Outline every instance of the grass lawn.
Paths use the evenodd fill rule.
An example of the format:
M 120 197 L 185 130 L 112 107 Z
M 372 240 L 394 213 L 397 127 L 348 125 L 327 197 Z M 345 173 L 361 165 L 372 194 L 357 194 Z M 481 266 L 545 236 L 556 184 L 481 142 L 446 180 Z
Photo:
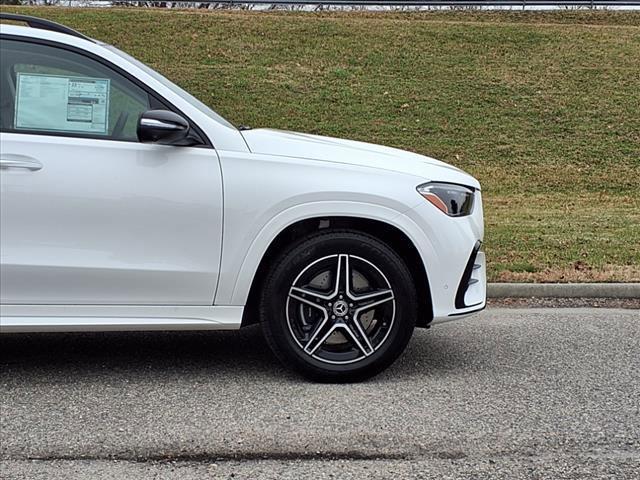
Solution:
M 523 281 L 640 281 L 640 13 L 535 12 L 316 13 L 119 9 L 2 8 L 11 11 L 51 18 L 127 51 L 175 81 L 233 122 L 295 130 L 380 143 L 427 154 L 459 166 L 479 178 L 483 186 L 486 220 L 486 244 L 491 280 Z

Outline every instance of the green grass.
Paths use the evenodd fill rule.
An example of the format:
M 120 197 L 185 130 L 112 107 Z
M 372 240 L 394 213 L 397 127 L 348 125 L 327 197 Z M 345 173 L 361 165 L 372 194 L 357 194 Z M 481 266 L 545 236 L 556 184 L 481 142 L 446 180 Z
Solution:
M 235 123 L 290 129 L 386 144 L 434 156 L 467 170 L 482 181 L 486 216 L 486 247 L 492 280 L 581 281 L 640 281 L 640 14 L 603 12 L 511 13 L 436 12 L 426 13 L 279 13 L 168 11 L 145 9 L 112 9 L 12 8 L 16 11 L 52 18 L 119 47 L 157 69 Z

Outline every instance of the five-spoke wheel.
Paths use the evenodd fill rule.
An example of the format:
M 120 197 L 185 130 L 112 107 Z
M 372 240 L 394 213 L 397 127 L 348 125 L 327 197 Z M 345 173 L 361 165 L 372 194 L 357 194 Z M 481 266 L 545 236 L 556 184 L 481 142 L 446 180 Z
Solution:
M 411 275 L 401 258 L 385 244 L 370 236 L 350 231 L 340 231 L 313 235 L 282 255 L 267 281 L 263 291 L 261 314 L 267 340 L 281 359 L 314 379 L 329 381 L 348 381 L 361 379 L 375 374 L 393 361 L 401 353 L 409 339 L 415 323 L 416 297 Z
M 357 256 L 340 253 L 315 260 L 298 275 L 290 289 L 286 308 L 287 320 L 291 334 L 304 352 L 321 361 L 329 363 L 351 363 L 371 355 L 383 344 L 391 330 L 395 315 L 395 297 L 389 282 L 379 268 L 369 261 Z

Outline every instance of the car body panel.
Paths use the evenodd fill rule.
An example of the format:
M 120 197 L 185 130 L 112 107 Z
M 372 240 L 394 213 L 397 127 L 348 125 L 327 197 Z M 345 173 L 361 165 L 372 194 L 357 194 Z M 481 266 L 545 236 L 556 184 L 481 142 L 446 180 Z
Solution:
M 380 169 L 395 173 L 403 173 L 421 178 L 425 181 L 434 178 L 442 182 L 457 183 L 479 189 L 480 185 L 476 179 L 459 169 L 444 162 L 422 155 L 394 148 L 357 141 L 271 129 L 254 129 L 241 132 L 251 151 L 255 153 L 305 159 L 321 160 L 346 165 Z
M 212 305 L 218 276 L 222 242 L 222 178 L 215 150 L 64 137 L 1 133 L 2 155 L 22 154 L 43 164 L 42 170 L 3 169 L 0 178 L 2 193 L 0 208 L 0 249 L 2 266 L 0 280 L 1 303 L 20 304 Z
M 148 306 L 84 305 L 80 306 L 54 305 L 0 305 L 0 333 L 43 332 L 104 331 L 190 330 L 232 330 L 240 327 L 244 307 L 196 306 Z

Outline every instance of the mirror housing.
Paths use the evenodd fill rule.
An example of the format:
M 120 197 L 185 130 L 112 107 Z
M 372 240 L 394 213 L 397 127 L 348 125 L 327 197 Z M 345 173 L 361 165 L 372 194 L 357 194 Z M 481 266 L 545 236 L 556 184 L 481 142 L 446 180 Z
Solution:
M 165 145 L 182 145 L 189 135 L 190 131 L 189 122 L 181 116 L 171 111 L 165 110 L 149 110 L 141 114 L 138 120 L 136 133 L 139 141 L 143 143 L 153 143 Z

